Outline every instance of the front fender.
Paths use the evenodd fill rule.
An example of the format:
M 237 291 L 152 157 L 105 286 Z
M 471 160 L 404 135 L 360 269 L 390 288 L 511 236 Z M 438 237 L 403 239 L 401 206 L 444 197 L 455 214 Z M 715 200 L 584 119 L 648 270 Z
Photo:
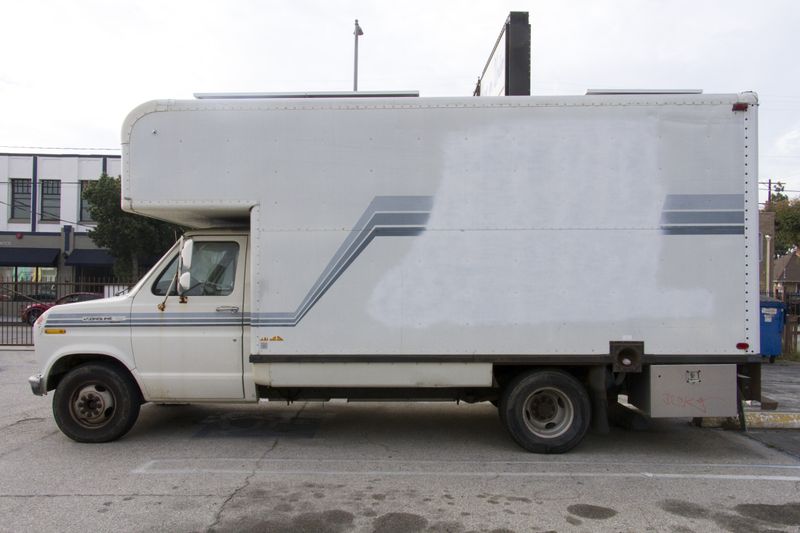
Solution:
M 132 357 L 130 353 L 113 344 L 95 343 L 74 343 L 53 351 L 44 364 L 42 371 L 43 382 L 42 387 L 45 391 L 53 390 L 55 386 L 52 382 L 53 377 L 60 375 L 65 370 L 88 361 L 113 361 L 126 368 L 130 373 L 145 399 L 149 396 L 146 388 L 137 371 Z
M 55 376 L 60 376 L 70 368 L 84 362 L 106 360 L 128 370 L 139 387 L 143 396 L 147 398 L 147 392 L 137 371 L 131 348 L 131 330 L 128 321 L 130 314 L 130 295 L 61 305 L 48 309 L 33 326 L 33 336 L 36 353 L 42 371 L 43 387 L 45 391 L 54 389 L 57 383 L 53 381 Z

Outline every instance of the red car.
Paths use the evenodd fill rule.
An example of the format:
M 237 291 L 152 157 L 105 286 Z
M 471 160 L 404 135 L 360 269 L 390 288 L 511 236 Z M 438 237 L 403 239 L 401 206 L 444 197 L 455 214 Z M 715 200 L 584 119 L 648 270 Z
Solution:
M 68 294 L 58 299 L 52 303 L 37 302 L 28 306 L 22 311 L 21 316 L 22 321 L 27 323 L 33 325 L 38 318 L 46 311 L 50 308 L 57 305 L 93 300 L 101 299 L 105 296 L 99 293 L 81 292 L 77 292 Z

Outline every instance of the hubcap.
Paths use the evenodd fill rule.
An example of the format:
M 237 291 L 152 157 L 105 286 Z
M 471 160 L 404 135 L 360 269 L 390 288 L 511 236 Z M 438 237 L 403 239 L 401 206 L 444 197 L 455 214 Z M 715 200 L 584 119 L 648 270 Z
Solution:
M 529 395 L 523 405 L 523 417 L 527 428 L 537 436 L 544 438 L 555 438 L 567 431 L 572 424 L 574 417 L 574 408 L 569 398 L 560 390 L 553 388 L 540 388 Z
M 109 421 L 114 411 L 114 396 L 108 389 L 100 384 L 88 384 L 77 390 L 73 397 L 71 404 L 71 414 L 74 420 L 83 426 L 89 428 L 96 428 L 105 424 Z

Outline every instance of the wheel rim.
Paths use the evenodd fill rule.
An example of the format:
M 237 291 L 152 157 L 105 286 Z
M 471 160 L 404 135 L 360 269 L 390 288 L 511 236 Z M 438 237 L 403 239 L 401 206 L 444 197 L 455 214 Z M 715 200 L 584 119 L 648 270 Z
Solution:
M 78 388 L 71 398 L 70 405 L 70 414 L 77 423 L 86 428 L 95 429 L 104 426 L 112 419 L 115 408 L 115 399 L 113 393 L 106 387 L 99 383 L 91 383 Z
M 555 438 L 566 432 L 573 423 L 575 410 L 569 397 L 559 390 L 554 388 L 541 388 L 536 390 L 527 397 L 523 405 L 523 418 L 528 429 L 538 437 L 547 438 Z

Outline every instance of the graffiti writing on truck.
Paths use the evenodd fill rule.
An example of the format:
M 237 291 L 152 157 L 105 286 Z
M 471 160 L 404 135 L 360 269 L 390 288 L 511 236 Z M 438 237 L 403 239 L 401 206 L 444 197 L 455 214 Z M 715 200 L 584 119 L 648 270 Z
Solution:
M 705 398 L 686 397 L 669 393 L 663 393 L 662 398 L 664 405 L 674 406 L 686 409 L 693 409 L 701 413 L 705 413 L 707 410 Z

